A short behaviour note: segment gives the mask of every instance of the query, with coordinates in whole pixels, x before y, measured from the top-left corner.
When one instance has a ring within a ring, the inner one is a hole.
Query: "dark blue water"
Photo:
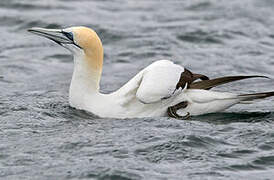
[[[158,59],[170,59],[186,67],[194,72],[203,73],[212,77],[227,75],[252,74],[265,75],[274,79],[274,2],[267,0],[235,0],[227,1],[213,0],[191,1],[154,1],[150,0],[134,1],[119,0],[115,1],[55,0],[44,1],[14,0],[0,0],[0,77],[0,114],[0,179],[7,179],[190,179],[273,179],[274,173],[274,99],[269,99],[250,105],[237,105],[226,112],[194,117],[189,120],[183,121],[170,118],[116,119],[102,119],[85,112],[70,108],[68,102],[68,90],[73,67],[72,58],[67,51],[51,42],[28,33],[26,29],[35,26],[50,28],[62,28],[77,25],[84,25],[95,29],[103,41],[105,53],[105,60],[101,85],[102,92],[110,92],[117,89],[143,68]],[[221,87],[215,90],[248,93],[264,91],[273,91],[274,80],[246,80]]]

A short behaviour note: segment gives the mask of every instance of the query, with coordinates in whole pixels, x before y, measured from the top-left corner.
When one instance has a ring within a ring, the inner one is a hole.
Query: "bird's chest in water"
[[[69,100],[69,102],[70,106],[71,106],[78,109],[83,109],[84,105],[84,102],[82,100],[84,95],[79,94],[75,95],[74,95],[70,93]]]
[[[69,96],[69,100],[70,106],[74,107],[78,109],[83,109],[83,108],[85,105],[86,94],[83,90],[83,89],[75,87],[76,86],[72,86],[70,87]]]

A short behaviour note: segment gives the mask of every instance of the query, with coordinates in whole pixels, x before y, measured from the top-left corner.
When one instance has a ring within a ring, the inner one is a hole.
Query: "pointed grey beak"
[[[73,40],[73,34],[70,32],[66,32],[60,29],[49,29],[34,27],[29,29],[28,30],[28,31],[37,35],[45,37],[51,40],[52,40],[60,45],[65,44],[75,44]]]

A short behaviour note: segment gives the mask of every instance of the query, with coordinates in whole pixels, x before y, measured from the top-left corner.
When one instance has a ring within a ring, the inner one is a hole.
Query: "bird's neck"
[[[102,55],[95,54],[91,54],[87,55],[87,53],[80,53],[74,55],[74,67],[73,74],[70,86],[70,90],[69,94],[70,104],[74,107],[78,108],[83,107],[84,100],[86,100],[84,98],[88,96],[96,96],[100,94],[99,92],[100,86],[99,87],[102,70],[103,59]]]

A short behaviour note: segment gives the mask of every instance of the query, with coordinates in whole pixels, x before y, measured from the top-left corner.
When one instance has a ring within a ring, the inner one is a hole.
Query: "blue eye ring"
[[[62,33],[69,39],[72,41],[73,41],[73,33],[71,32],[67,32],[63,31]]]
[[[74,42],[73,38],[73,34],[74,33],[70,32],[61,31],[61,33],[65,35],[68,39],[72,41],[71,44],[73,44],[79,48],[82,49],[81,47]]]

